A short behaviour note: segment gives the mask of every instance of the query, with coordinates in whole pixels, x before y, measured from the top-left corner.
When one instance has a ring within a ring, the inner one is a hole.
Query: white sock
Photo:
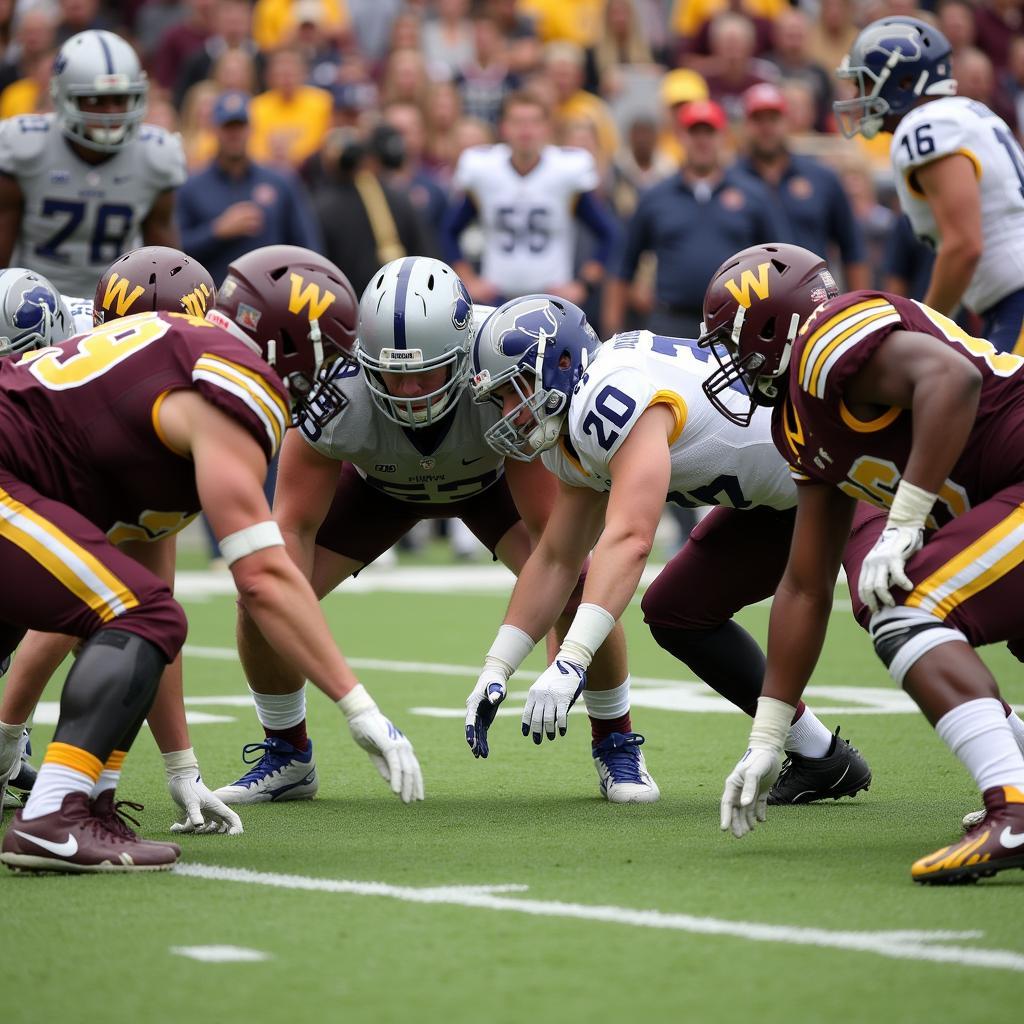
[[[305,683],[301,688],[293,693],[285,694],[263,694],[250,689],[255,705],[258,718],[264,728],[272,730],[283,730],[298,725],[306,718]]]
[[[793,752],[805,757],[821,758],[827,755],[832,743],[833,736],[807,705],[798,721],[791,725],[785,747],[786,751]]]
[[[93,789],[94,781],[89,775],[64,765],[53,763],[45,763],[40,767],[36,781],[30,793],[28,801],[21,813],[23,820],[30,820],[59,810],[65,796],[73,791],[89,795]]]
[[[598,691],[584,690],[582,695],[589,717],[600,720],[611,720],[625,715],[630,709],[630,702],[629,693],[631,682],[631,676],[627,675],[626,679],[618,686],[608,690]]]
[[[939,736],[962,762],[982,792],[992,787],[1010,785],[1024,790],[1024,756],[1018,746],[1000,701],[992,698],[983,698],[968,701],[949,711],[936,723],[935,730]]]
[[[94,800],[103,793],[111,790],[115,790],[119,782],[121,772],[112,770],[104,769],[93,786],[90,795]]]
[[[1019,748],[1024,754],[1024,721],[1018,716],[1016,712],[1011,712],[1006,719],[1010,727]]]

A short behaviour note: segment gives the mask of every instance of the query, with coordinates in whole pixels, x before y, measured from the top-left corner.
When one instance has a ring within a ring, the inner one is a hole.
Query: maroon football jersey
[[[970,360],[984,376],[976,421],[967,446],[939,494],[930,525],[940,525],[1024,477],[1024,358],[998,352],[986,341],[971,337],[948,318],[918,302],[881,292],[859,291],[837,297],[821,305],[804,324],[792,348],[787,399],[773,417],[773,437],[777,448],[788,461],[796,483],[829,483],[855,498],[888,509],[911,450],[912,412],[893,407],[868,422],[856,418],[843,400],[846,385],[892,331],[903,330],[928,334]]]
[[[18,361],[0,360],[0,465],[44,495],[69,505],[107,532],[114,542],[126,539],[152,540],[178,530],[200,510],[192,460],[173,451],[159,436],[156,413],[162,400],[172,390],[193,389],[241,425],[258,441],[269,460],[276,453],[290,418],[284,387],[274,371],[243,343],[219,327],[182,314],[144,313],[100,326],[61,345],[29,353]]]

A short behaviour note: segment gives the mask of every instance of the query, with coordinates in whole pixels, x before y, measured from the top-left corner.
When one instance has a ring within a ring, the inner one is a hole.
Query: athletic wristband
[[[909,528],[916,530],[924,528],[925,522],[937,499],[937,495],[901,479],[897,487],[887,520],[887,525]]]
[[[25,727],[24,724],[19,725],[6,723],[0,721],[0,734],[11,740],[19,740]]]
[[[365,711],[376,709],[377,705],[361,683],[357,683],[351,690],[336,702],[348,720]]]
[[[757,708],[748,743],[749,749],[766,750],[777,754],[783,751],[793,717],[796,712],[796,708],[782,701],[772,698],[762,696],[758,698]]]
[[[581,604],[562,643],[558,656],[579,665],[584,669],[588,668],[596,652],[604,642],[617,621],[604,607],[593,604]]]
[[[192,747],[186,749],[162,754],[167,775],[171,776],[179,774],[190,769],[194,769],[198,772],[198,761]]]
[[[525,631],[513,625],[503,624],[499,628],[495,639],[485,657],[485,666],[503,674],[506,680],[514,673],[534,648],[535,642]]]
[[[250,526],[229,535],[219,541],[219,546],[222,556],[229,567],[245,556],[270,547],[283,546],[284,542],[279,526],[275,521],[264,521]]]

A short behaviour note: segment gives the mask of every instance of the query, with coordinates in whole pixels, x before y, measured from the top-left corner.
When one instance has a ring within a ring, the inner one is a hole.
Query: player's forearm
[[[617,620],[625,610],[635,593],[653,546],[653,532],[643,528],[636,529],[629,525],[620,528],[610,525],[605,529],[594,551],[591,566],[588,572],[582,599],[584,603],[599,605],[607,611]]]
[[[924,298],[924,304],[946,315],[952,315],[961,303],[963,295],[970,283],[981,255],[981,247],[968,239],[943,241],[935,261],[929,286]]]
[[[553,559],[545,557],[544,550],[539,548],[527,561],[518,578],[504,622],[522,630],[537,642],[554,626],[579,579],[579,573],[586,555],[577,563],[571,559]]]
[[[772,605],[767,646],[767,664],[762,696],[773,698],[794,706],[798,703],[818,661],[826,633],[833,593],[823,586],[814,590],[796,589],[784,578],[777,591]]]
[[[312,578],[313,569],[315,558],[315,547],[316,529],[281,525],[281,530],[287,552],[308,581]]]
[[[150,709],[147,720],[154,739],[161,753],[165,754],[189,749],[191,745],[184,711],[182,658],[180,652],[173,662],[169,664],[162,675],[156,697]]]
[[[0,708],[0,721],[10,724],[24,724],[32,714],[49,680],[77,642],[75,637],[29,631],[22,640],[5,681]]]

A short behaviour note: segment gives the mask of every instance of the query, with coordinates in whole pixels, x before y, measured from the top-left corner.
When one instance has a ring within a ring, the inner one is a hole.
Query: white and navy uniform
[[[712,408],[702,389],[703,382],[717,366],[707,351],[698,348],[695,341],[664,337],[643,331],[616,335],[605,344],[585,372],[571,399],[568,417],[568,435],[542,457],[547,468],[568,484],[607,493],[611,488],[610,462],[646,408],[661,403],[671,408],[676,422],[670,441],[671,472],[668,499],[687,507],[720,505],[740,509],[760,507],[782,510],[796,506],[796,490],[784,461],[775,450],[771,433],[771,409],[758,409],[746,429],[731,423]],[[745,408],[747,397],[735,392],[736,409]]]
[[[483,229],[484,241],[480,275],[495,285],[506,298],[544,291],[573,279],[576,242],[576,204],[580,196],[593,191],[600,182],[595,163],[588,151],[572,147],[545,146],[535,167],[523,176],[512,165],[510,148],[504,144],[471,147],[460,155],[453,179],[454,188],[464,193]]]
[[[24,198],[24,208],[12,263],[43,273],[60,291],[73,295],[91,295],[101,274],[119,255],[141,244],[141,226],[161,192],[179,187],[186,179],[185,155],[179,137],[152,125],[142,125],[137,135],[117,152],[96,166],[81,159],[71,147],[54,114],[17,116],[0,122],[0,172],[17,180]]]
[[[983,244],[981,257],[962,300],[968,307],[986,318],[984,336],[1002,350],[1011,350],[1019,341],[1024,351],[1024,315],[1024,152],[1006,123],[986,106],[967,97],[951,96],[935,99],[913,110],[900,120],[891,142],[891,158],[897,173],[896,185],[900,203],[918,237],[937,249],[941,240],[933,212],[915,177],[915,170],[938,159],[957,154],[967,157],[973,166],[980,193]]]
[[[71,315],[71,320],[69,337],[73,337],[92,329],[94,325],[93,314],[93,299],[79,298],[66,295],[61,296]]]

